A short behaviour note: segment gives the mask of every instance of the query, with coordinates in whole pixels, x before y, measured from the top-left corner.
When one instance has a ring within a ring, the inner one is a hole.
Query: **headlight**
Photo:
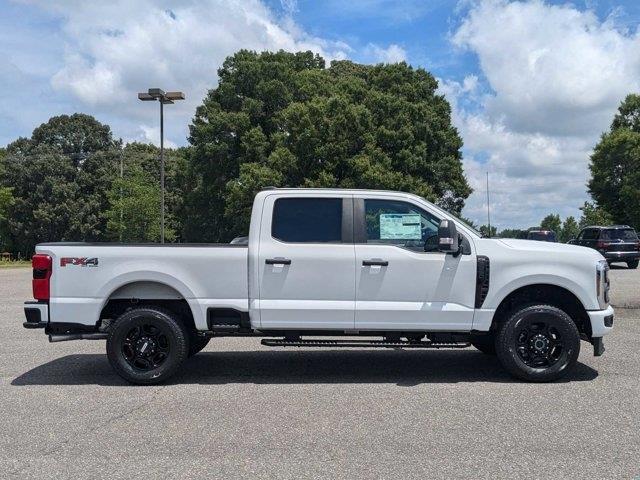
[[[606,260],[602,260],[597,263],[596,268],[596,289],[598,300],[599,305],[601,309],[607,308],[609,301],[609,291],[610,287],[609,274],[609,266]]]

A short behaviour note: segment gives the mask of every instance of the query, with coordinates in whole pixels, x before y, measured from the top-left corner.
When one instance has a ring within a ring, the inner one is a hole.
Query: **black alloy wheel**
[[[114,370],[124,379],[135,384],[152,384],[161,383],[174,374],[186,358],[189,350],[189,338],[184,326],[177,315],[165,309],[153,306],[144,306],[131,309],[122,314],[114,323],[109,332],[106,348],[109,361]]]
[[[499,359],[503,365],[512,375],[528,381],[543,382],[553,381],[565,375],[576,364],[580,349],[580,336],[575,323],[567,313],[554,306],[541,304],[521,307],[512,312],[504,323],[500,325],[496,342],[496,351]]]

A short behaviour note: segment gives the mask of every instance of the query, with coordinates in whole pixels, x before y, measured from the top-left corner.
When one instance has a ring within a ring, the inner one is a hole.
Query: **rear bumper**
[[[636,260],[640,259],[640,252],[636,251],[631,251],[611,252],[607,251],[602,253],[605,258],[609,261],[629,261]]]
[[[35,301],[30,301],[24,303],[24,311],[26,319],[23,323],[23,327],[29,329],[45,328],[47,326],[49,318],[49,304]]]

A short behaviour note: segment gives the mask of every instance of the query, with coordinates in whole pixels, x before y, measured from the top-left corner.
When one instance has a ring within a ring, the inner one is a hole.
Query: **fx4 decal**
[[[64,267],[68,265],[80,266],[84,267],[87,266],[93,267],[97,267],[99,262],[97,257],[90,258],[82,257],[60,257],[60,266]]]

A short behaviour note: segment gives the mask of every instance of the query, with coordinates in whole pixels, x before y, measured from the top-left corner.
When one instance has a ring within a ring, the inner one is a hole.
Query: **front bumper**
[[[591,342],[594,348],[594,356],[599,356],[603,354],[605,350],[603,340],[603,336],[607,334],[613,330],[614,316],[615,316],[614,309],[609,305],[605,310],[589,311],[587,313],[590,319],[592,335],[591,336]]]
[[[47,303],[45,303],[34,301],[29,301],[24,303],[24,311],[26,319],[23,323],[23,327],[29,329],[45,328],[47,326],[49,319],[49,307]]]

